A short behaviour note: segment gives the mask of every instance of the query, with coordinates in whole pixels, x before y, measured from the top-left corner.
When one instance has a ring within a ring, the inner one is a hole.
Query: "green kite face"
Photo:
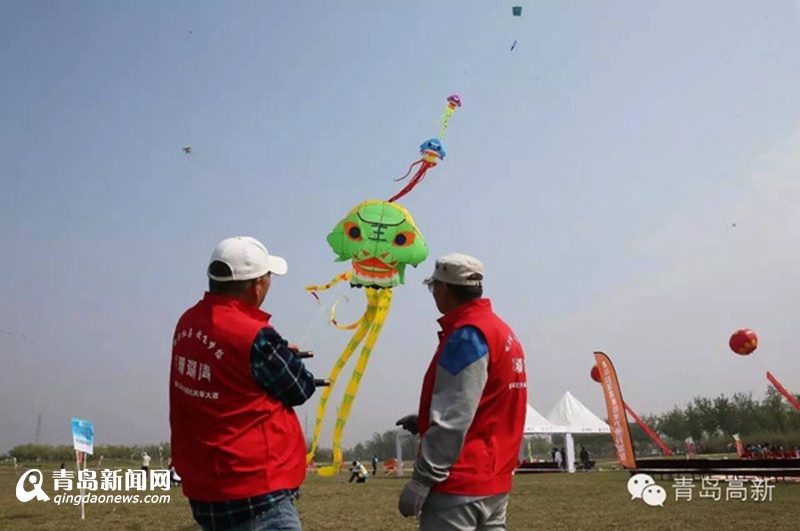
[[[352,261],[353,269],[352,284],[358,286],[382,288],[390,288],[404,283],[404,274],[406,265],[416,266],[425,260],[428,254],[427,246],[410,213],[404,208],[394,203],[377,200],[369,200],[355,207],[338,223],[327,237],[327,241],[338,256],[337,261]]]

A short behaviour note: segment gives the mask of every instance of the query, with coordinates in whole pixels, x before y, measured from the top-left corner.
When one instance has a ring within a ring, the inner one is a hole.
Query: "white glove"
[[[415,516],[419,515],[431,488],[412,478],[404,487],[400,494],[398,506],[400,512],[404,517]]]

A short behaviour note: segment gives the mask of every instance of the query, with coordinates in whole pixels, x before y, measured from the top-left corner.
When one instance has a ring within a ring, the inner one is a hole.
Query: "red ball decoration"
[[[599,368],[595,365],[594,365],[591,370],[590,374],[592,379],[597,383],[601,383],[601,376]]]
[[[732,351],[739,355],[745,356],[750,354],[755,351],[758,345],[758,338],[755,332],[750,329],[744,328],[736,331],[731,337],[729,341],[729,345]]]

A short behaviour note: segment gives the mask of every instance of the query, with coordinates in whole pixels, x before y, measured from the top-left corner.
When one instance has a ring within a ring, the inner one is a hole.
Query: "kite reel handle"
[[[313,351],[307,350],[309,351],[302,351],[296,350],[295,353],[298,357],[303,359],[315,357]],[[331,383],[330,379],[314,379],[314,383],[316,387],[330,387]]]

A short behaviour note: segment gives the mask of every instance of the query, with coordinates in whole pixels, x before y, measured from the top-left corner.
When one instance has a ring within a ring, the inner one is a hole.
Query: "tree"
[[[661,415],[657,423],[658,431],[662,433],[667,437],[672,440],[673,444],[678,443],[682,443],[689,434],[684,413],[678,406],[674,406],[672,410]]]

